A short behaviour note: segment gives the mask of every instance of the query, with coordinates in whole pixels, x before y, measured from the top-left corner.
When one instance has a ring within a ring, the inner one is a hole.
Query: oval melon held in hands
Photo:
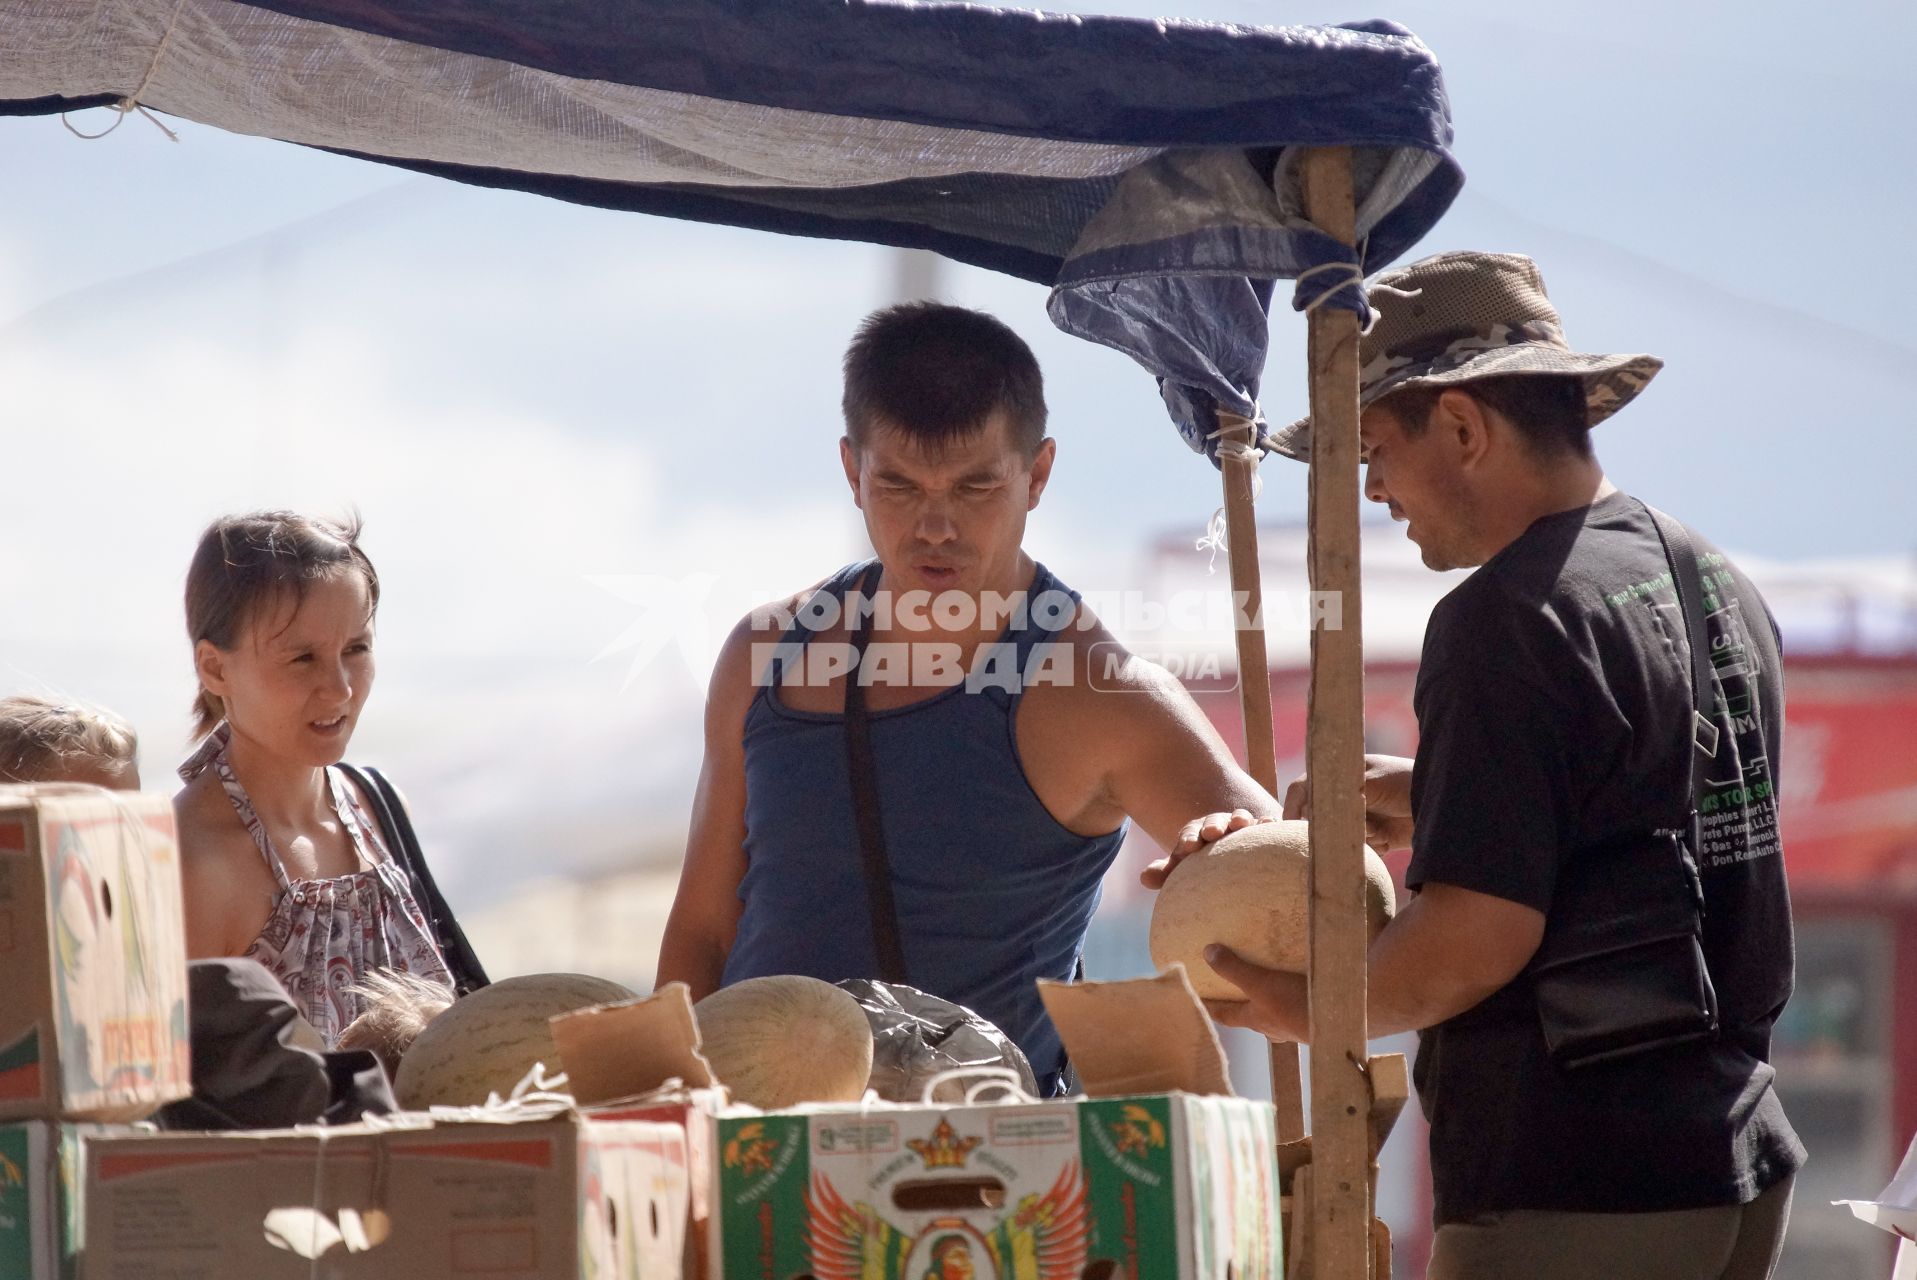
[[[1229,834],[1188,857],[1172,870],[1154,905],[1148,941],[1154,964],[1161,970],[1174,962],[1183,963],[1195,992],[1203,999],[1244,1000],[1244,992],[1213,971],[1203,958],[1206,947],[1220,942],[1251,962],[1277,970],[1301,973],[1307,969],[1308,862],[1309,824],[1300,820],[1258,824]],[[1364,849],[1369,936],[1374,937],[1395,912],[1395,895],[1389,870],[1374,851]]]
[[[765,1110],[783,1109],[805,1102],[850,1102],[862,1099],[872,1070],[874,1045],[868,1019],[857,1001],[847,992],[810,976],[778,975],[744,980],[706,996],[693,1007],[702,1042],[700,1051],[718,1079],[737,1100]]]
[[[492,1092],[506,1097],[538,1062],[554,1075],[561,1069],[549,1022],[552,1017],[584,1008],[634,999],[636,994],[617,982],[580,974],[561,973],[508,977],[456,1000],[429,1021],[405,1051],[394,1080],[395,1097],[402,1107],[413,1111],[436,1105],[480,1105]]]

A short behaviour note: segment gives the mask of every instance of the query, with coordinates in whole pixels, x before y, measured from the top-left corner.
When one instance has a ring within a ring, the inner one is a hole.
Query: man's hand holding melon
[[[1276,1039],[1295,1039],[1303,1034],[1309,874],[1309,825],[1303,821],[1240,822],[1214,840],[1184,853],[1167,873],[1151,921],[1150,948],[1157,967],[1181,962],[1193,987],[1221,1023],[1255,1027]],[[1395,911],[1391,875],[1375,853],[1366,851],[1366,897],[1371,936],[1375,937]]]
[[[1156,867],[1161,895],[1152,922],[1152,954],[1159,967],[1180,961],[1216,1021],[1255,1030],[1275,1040],[1303,1041],[1310,1030],[1305,972],[1307,855],[1309,806],[1302,778],[1287,790],[1284,822],[1257,822],[1242,814],[1214,814],[1186,827],[1192,838]],[[1368,988],[1369,1030],[1375,1037],[1422,1029],[1466,1010],[1510,980],[1528,961],[1542,933],[1543,915],[1519,904],[1450,884],[1428,883],[1398,911],[1389,873],[1374,850],[1403,847],[1410,842],[1409,759],[1369,755],[1364,790],[1367,806],[1367,904],[1371,939]]]
[[[1365,756],[1366,773],[1361,787],[1366,809],[1366,843],[1379,854],[1410,847],[1413,833],[1410,799],[1413,761],[1409,758],[1377,754]],[[1284,797],[1283,818],[1307,820],[1312,816],[1306,775],[1302,775],[1289,784]]]

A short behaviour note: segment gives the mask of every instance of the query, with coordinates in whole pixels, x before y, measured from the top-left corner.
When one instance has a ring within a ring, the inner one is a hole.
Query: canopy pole
[[[1268,653],[1263,623],[1261,573],[1256,523],[1254,485],[1256,469],[1255,428],[1251,421],[1220,410],[1221,440],[1243,446],[1239,449],[1220,449],[1227,529],[1228,563],[1236,611],[1235,640],[1248,774],[1274,797],[1279,797]],[[1304,1138],[1304,1110],[1299,1045],[1271,1044],[1269,1056],[1272,1098],[1276,1109],[1276,1135],[1281,1144]]]
[[[1371,1094],[1366,1074],[1368,932],[1364,884],[1363,742],[1364,718],[1359,546],[1358,317],[1350,311],[1325,305],[1310,313],[1308,347],[1312,452],[1310,465],[1308,559],[1313,594],[1307,764],[1311,799],[1309,929],[1309,970],[1312,1160],[1310,1219],[1314,1280],[1364,1280],[1371,1272],[1370,1133]],[[1355,208],[1349,148],[1310,149],[1303,158],[1305,213],[1320,229],[1347,246],[1355,243]]]

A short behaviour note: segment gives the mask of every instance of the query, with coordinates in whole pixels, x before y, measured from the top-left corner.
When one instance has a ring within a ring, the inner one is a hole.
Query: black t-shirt
[[[1527,973],[1470,1010],[1421,1034],[1415,1076],[1429,1123],[1437,1224],[1513,1209],[1643,1212],[1745,1203],[1802,1164],[1803,1153],[1771,1084],[1770,1029],[1792,988],[1793,956],[1788,894],[1776,822],[1775,766],[1784,711],[1775,627],[1757,590],[1714,548],[1695,537],[1721,702],[1721,741],[1703,792],[1704,951],[1719,1000],[1722,1031],[1714,1040],[1566,1072],[1548,1058]],[[1549,915],[1560,873],[1584,852],[1636,833],[1679,825],[1688,808],[1691,763],[1689,647],[1656,528],[1638,501],[1618,492],[1587,507],[1542,518],[1447,596],[1430,617],[1414,698],[1420,736],[1412,787],[1415,834],[1408,884],[1445,883],[1529,905]]]

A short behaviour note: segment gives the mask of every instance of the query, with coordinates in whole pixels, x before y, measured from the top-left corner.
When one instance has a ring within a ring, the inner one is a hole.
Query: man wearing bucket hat
[[[1372,756],[1364,788],[1373,843],[1413,849],[1405,880],[1417,895],[1371,945],[1370,1033],[1421,1032],[1415,1079],[1429,1121],[1435,1222],[1432,1280],[1597,1277],[1739,1280],[1769,1276],[1782,1243],[1793,1177],[1805,1156],[1773,1089],[1769,1032],[1792,988],[1792,932],[1775,806],[1783,693],[1775,627],[1758,592],[1713,545],[1612,486],[1597,463],[1589,430],[1631,403],[1662,366],[1654,356],[1581,354],[1569,346],[1534,262],[1522,256],[1458,251],[1383,275],[1367,291],[1377,319],[1359,346],[1365,495],[1389,507],[1432,569],[1475,568],[1431,613],[1414,696],[1420,739],[1415,761]],[[1214,948],[1209,959],[1252,1000],[1214,1008],[1220,1020],[1299,1040],[1307,1029],[1303,982]],[[1310,424],[1301,420],[1278,435],[1282,452],[1308,457]],[[1288,817],[1309,812],[1302,779],[1287,798]]]

